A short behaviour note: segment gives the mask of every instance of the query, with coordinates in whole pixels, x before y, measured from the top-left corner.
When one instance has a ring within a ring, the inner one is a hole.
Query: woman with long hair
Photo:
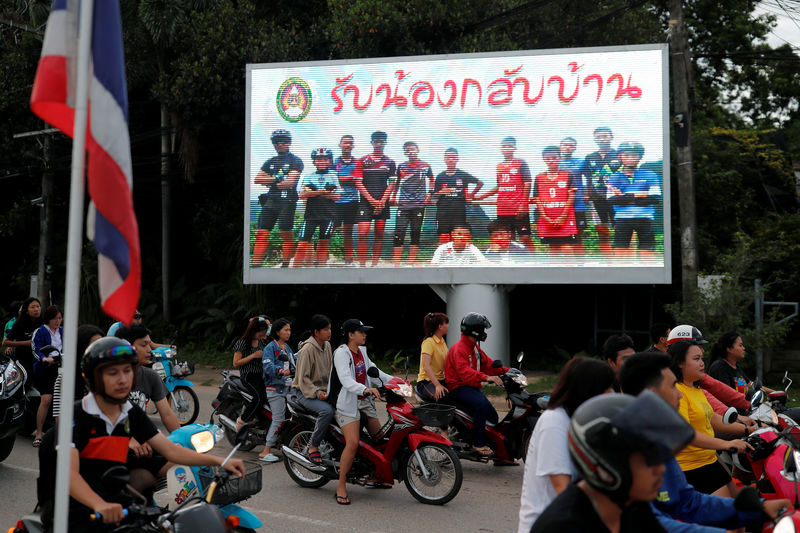
[[[311,436],[307,452],[308,459],[317,464],[322,464],[322,457],[319,450],[319,446],[334,416],[334,408],[327,400],[327,392],[332,365],[332,348],[330,343],[331,333],[331,321],[326,315],[316,314],[311,317],[311,331],[304,341],[300,343],[297,354],[297,364],[295,378],[292,385],[295,400],[307,409],[317,413],[317,419],[314,430]]]
[[[62,311],[56,305],[51,305],[45,311],[42,317],[43,323],[34,333],[31,344],[34,358],[34,383],[40,394],[40,401],[36,417],[36,432],[32,445],[37,448],[41,445],[44,425],[49,409],[52,404],[55,385],[58,374],[58,361],[53,357],[40,351],[46,346],[50,345],[56,348],[60,354],[63,350],[63,329],[62,325],[63,317]]]
[[[239,368],[242,383],[246,386],[251,395],[252,399],[245,407],[237,421],[237,430],[255,417],[259,409],[267,400],[262,373],[262,365],[261,360],[264,349],[268,343],[267,338],[270,328],[270,322],[268,317],[256,316],[249,320],[246,330],[234,345],[233,366]]]
[[[682,395],[679,406],[679,413],[695,428],[695,439],[675,456],[684,473],[688,482],[701,492],[721,496],[734,497],[737,491],[729,473],[718,461],[716,451],[736,448],[738,454],[753,448],[742,439],[725,440],[714,437],[714,431],[734,435],[748,435],[748,429],[741,423],[725,424],[720,415],[714,412],[705,395],[698,385],[705,372],[702,348],[692,341],[682,339],[669,346],[668,353],[671,358],[671,368],[677,379],[677,387]]]
[[[31,345],[32,337],[35,332],[42,324],[42,320],[41,316],[42,310],[40,301],[37,298],[29,297],[22,304],[19,318],[15,322],[7,336],[3,341],[2,345],[7,348],[9,347],[14,349],[13,358],[24,367],[26,373],[29,378],[28,383],[32,383],[33,369],[33,358]]]
[[[272,415],[272,420],[267,435],[264,449],[259,455],[259,460],[270,463],[280,461],[279,457],[270,452],[277,439],[278,430],[285,419],[286,403],[286,397],[292,381],[290,377],[296,367],[296,359],[288,341],[291,336],[291,324],[286,318],[279,318],[272,325],[271,334],[272,340],[264,349],[262,357],[262,374],[268,401]]]
[[[573,481],[577,479],[577,474],[570,460],[567,439],[571,416],[580,405],[590,398],[606,393],[612,393],[616,375],[609,365],[600,360],[584,357],[576,357],[567,362],[561,372],[557,383],[551,394],[547,409],[536,423],[527,451],[520,504],[518,533],[527,533],[538,517],[558,495]]]

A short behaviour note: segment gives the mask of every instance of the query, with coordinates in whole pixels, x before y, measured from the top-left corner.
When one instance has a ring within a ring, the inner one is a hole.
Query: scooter
[[[425,429],[426,425],[446,423],[452,414],[452,408],[445,406],[427,406],[413,407],[405,398],[414,396],[411,385],[405,380],[394,378],[377,389],[386,400],[389,419],[376,436],[370,437],[363,429],[357,451],[347,479],[351,484],[366,485],[373,483],[392,485],[395,479],[402,480],[413,497],[424,504],[442,505],[453,499],[460,492],[463,476],[461,464],[451,446],[451,442],[438,434]],[[285,467],[291,479],[302,487],[318,488],[333,480],[338,480],[341,453],[346,443],[341,428],[332,423],[319,447],[323,464],[314,463],[307,457],[308,447],[316,420],[316,414],[290,399],[288,405],[292,414],[293,426],[288,437],[288,443],[282,447]],[[372,379],[380,376],[376,367],[371,367],[367,373]]]
[[[28,378],[23,367],[4,354],[0,354],[0,463],[10,455],[13,448],[18,430],[22,428],[24,424],[26,409],[25,383]]]
[[[182,426],[190,424],[196,420],[199,413],[199,400],[193,388],[194,384],[186,378],[194,372],[194,362],[176,361],[177,349],[163,346],[152,350],[151,357],[153,361],[152,368],[157,372],[164,382],[169,394],[168,399],[171,408],[175,413]]]
[[[765,523],[761,529],[763,533],[795,533],[797,525],[800,525],[800,511],[796,509],[790,509],[782,508],[775,519]],[[761,499],[757,490],[752,487],[748,486],[742,488],[736,496],[734,500],[734,506],[738,511],[743,512],[756,513],[760,512],[765,515]],[[747,531],[752,531],[749,527]]]
[[[516,459],[525,458],[534,426],[545,409],[549,400],[549,394],[541,392],[532,394],[523,389],[527,386],[527,380],[519,369],[510,368],[508,372],[500,376],[506,393],[509,410],[505,417],[496,424],[486,423],[486,442],[494,452],[493,456],[485,456],[475,453],[472,446],[472,435],[473,421],[469,406],[449,397],[444,402],[455,406],[454,417],[448,428],[448,437],[453,443],[453,448],[461,459],[484,463],[490,460],[500,463],[512,462]],[[519,365],[524,358],[524,353],[520,352],[516,358]],[[497,359],[493,364],[496,369],[504,365]]]
[[[262,522],[252,513],[235,504],[248,498],[261,490],[261,465],[252,461],[245,461],[248,472],[243,479],[233,478],[208,501],[217,505],[225,518],[236,517],[239,531],[251,531],[262,526]],[[209,467],[174,465],[167,471],[167,501],[163,502],[169,509],[175,509],[196,496],[206,497],[213,481],[221,469]],[[168,439],[176,444],[193,450],[199,453],[206,453],[213,449],[218,439],[224,437],[220,426],[212,425],[191,424],[177,429],[169,435]],[[238,450],[248,431],[245,427],[240,433],[240,438],[229,458]]]

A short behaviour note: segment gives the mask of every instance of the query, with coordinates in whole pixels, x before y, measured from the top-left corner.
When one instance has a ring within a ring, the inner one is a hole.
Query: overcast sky
[[[796,0],[763,0],[755,11],[758,13],[768,13],[777,16],[777,25],[768,39],[768,43],[773,46],[779,46],[787,42],[792,45],[795,49],[800,49],[800,3]]]

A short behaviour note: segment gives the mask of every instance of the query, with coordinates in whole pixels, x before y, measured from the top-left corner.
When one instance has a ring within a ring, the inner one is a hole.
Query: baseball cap
[[[360,320],[356,319],[348,319],[342,324],[342,329],[345,334],[352,333],[358,331],[366,332],[374,328],[370,326],[364,325]]]

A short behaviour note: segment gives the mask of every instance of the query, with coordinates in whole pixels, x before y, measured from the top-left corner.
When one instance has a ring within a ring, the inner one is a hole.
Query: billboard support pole
[[[486,315],[493,327],[488,331],[487,340],[481,343],[481,347],[491,359],[499,359],[508,367],[511,358],[509,340],[510,336],[508,294],[516,285],[461,284],[460,285],[430,285],[433,290],[447,303],[446,312],[450,319],[451,326],[447,338],[448,346],[451,346],[460,339],[460,322],[463,316],[469,312],[476,312]]]

